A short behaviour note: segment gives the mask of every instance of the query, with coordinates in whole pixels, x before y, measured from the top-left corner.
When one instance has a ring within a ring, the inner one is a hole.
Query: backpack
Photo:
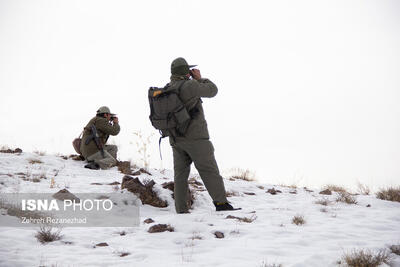
[[[79,155],[83,155],[82,154],[80,150],[81,143],[82,141],[81,137],[83,133],[83,131],[79,136],[79,137],[74,139],[72,143],[74,149]]]
[[[153,126],[160,132],[161,136],[160,141],[162,137],[172,136],[173,138],[176,136],[182,136],[185,134],[191,119],[190,115],[179,96],[180,89],[185,81],[183,81],[177,89],[172,89],[168,83],[164,88],[150,87],[148,91],[148,95],[150,107],[150,114],[149,118]]]

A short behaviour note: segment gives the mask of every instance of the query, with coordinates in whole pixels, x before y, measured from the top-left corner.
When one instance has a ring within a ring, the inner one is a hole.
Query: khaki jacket
[[[99,137],[100,142],[105,145],[110,135],[116,136],[120,132],[120,128],[119,124],[111,125],[107,119],[103,117],[97,117],[92,118],[86,126],[83,133],[81,145],[80,149],[85,159],[90,156],[99,151],[93,138],[86,146],[85,141],[92,136],[91,129],[91,125],[94,124],[97,130]]]
[[[174,142],[195,140],[204,139],[209,139],[209,134],[207,124],[205,117],[201,99],[203,97],[209,98],[213,97],[217,94],[218,90],[216,85],[207,79],[194,80],[190,80],[181,76],[172,76],[171,79],[170,86],[176,88],[180,86],[179,96],[187,109],[192,114],[192,118],[184,137],[175,137],[177,138],[170,137],[170,143],[173,144]]]

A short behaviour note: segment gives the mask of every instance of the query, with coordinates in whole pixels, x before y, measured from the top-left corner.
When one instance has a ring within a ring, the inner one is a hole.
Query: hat
[[[112,113],[111,113],[110,109],[106,106],[104,106],[100,107],[97,111],[97,114],[102,114],[107,113],[113,115],[117,115]]]
[[[171,74],[176,75],[185,75],[189,73],[190,68],[197,66],[198,65],[188,65],[187,61],[184,58],[180,57],[172,61],[171,66]]]

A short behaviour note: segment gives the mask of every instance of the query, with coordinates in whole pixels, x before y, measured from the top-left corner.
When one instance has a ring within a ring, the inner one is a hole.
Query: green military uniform
[[[215,203],[226,203],[227,201],[223,179],[219,172],[218,166],[214,156],[214,148],[212,144],[209,140],[209,135],[207,125],[204,114],[201,97],[214,97],[218,92],[217,86],[208,79],[190,80],[184,73],[189,71],[189,66],[183,58],[177,58],[172,64],[171,70],[172,74],[171,79],[170,86],[176,88],[180,87],[179,96],[192,117],[191,121],[184,136],[170,136],[170,143],[173,149],[174,169],[174,180],[175,184],[174,188],[175,204],[177,213],[184,213],[188,211],[187,202],[188,178],[190,171],[190,165],[193,162],[211,197]],[[186,64],[187,69],[174,68],[174,63],[182,64]]]
[[[108,118],[103,117],[101,113],[99,115],[99,111],[107,107],[101,107],[98,112],[98,115],[91,119],[84,129],[83,135],[80,149],[82,154],[88,162],[92,162],[93,161],[99,165],[101,169],[106,169],[116,165],[117,149],[116,145],[105,145],[110,135],[117,135],[120,131],[120,127],[118,123],[111,125],[107,119]],[[104,156],[99,149],[93,138],[86,146],[86,140],[92,136],[91,125],[95,125],[99,137],[99,141],[103,144]],[[110,113],[108,107],[107,109],[108,113]]]

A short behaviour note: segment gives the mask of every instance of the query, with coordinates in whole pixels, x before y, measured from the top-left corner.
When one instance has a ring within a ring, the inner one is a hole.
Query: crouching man
[[[84,129],[80,150],[85,159],[89,162],[85,167],[91,169],[107,169],[117,165],[117,146],[113,145],[105,145],[110,135],[116,136],[120,131],[120,127],[118,119],[115,114],[111,113],[109,107],[103,106],[98,109],[95,117],[91,119]]]

